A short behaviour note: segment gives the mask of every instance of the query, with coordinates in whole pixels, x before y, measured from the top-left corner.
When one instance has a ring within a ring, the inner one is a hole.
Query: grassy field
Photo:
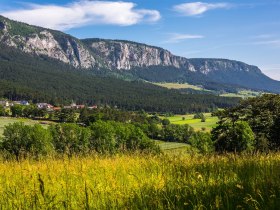
[[[181,84],[177,83],[153,83],[153,84],[163,87],[170,89],[188,89],[186,88],[197,90],[205,90],[202,87],[188,84],[188,83]]]
[[[219,96],[228,97],[236,97],[249,98],[259,96],[264,93],[260,92],[246,90],[242,90],[237,93],[228,93],[222,94]]]
[[[173,152],[182,151],[182,152],[190,149],[191,146],[189,144],[173,142],[167,142],[156,140],[155,140],[159,146],[162,151],[166,152],[171,151]]]
[[[22,118],[16,118],[4,117],[0,117],[0,137],[3,134],[4,126],[10,124],[17,122],[22,122],[27,125],[33,125],[38,124],[41,122],[39,121],[33,120]],[[43,128],[44,127],[48,126],[46,124],[42,124]]]
[[[51,158],[39,161],[30,161],[26,160],[21,162],[0,160],[0,209],[6,209],[233,209],[279,209],[280,203],[280,154],[245,156],[236,156],[232,155],[220,156],[216,155],[210,156],[183,156],[165,155],[155,156],[135,154],[133,155],[122,155],[110,157],[101,157],[95,156],[56,160]]]
[[[210,93],[214,93],[215,91],[208,90],[203,88],[204,87],[193,85],[191,85],[187,83],[182,84],[176,83],[153,83],[153,84],[170,89],[190,89],[202,91],[206,91]],[[262,92],[260,92],[248,90],[241,90],[237,93],[228,93],[220,94],[220,96],[225,97],[237,97],[246,98],[255,97],[260,95],[264,93]]]
[[[206,131],[210,131],[216,124],[218,122],[218,118],[217,117],[213,117],[212,118],[211,113],[204,113],[204,115],[206,118],[206,122],[201,122],[201,120],[199,119],[193,119],[194,114],[190,115],[178,115],[171,117],[166,118],[169,119],[171,123],[176,124],[182,125],[183,124],[188,124],[193,127],[196,131],[200,130],[205,127]],[[184,120],[183,121],[183,116],[186,119]]]

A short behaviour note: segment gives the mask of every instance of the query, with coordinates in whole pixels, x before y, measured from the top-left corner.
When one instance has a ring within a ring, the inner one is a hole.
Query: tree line
[[[154,113],[149,114],[144,111],[132,112],[109,108],[96,109],[92,110],[84,109],[78,110],[64,109],[57,115],[59,123],[51,126],[45,130],[41,127],[37,125],[32,127],[21,124],[17,124],[6,126],[1,143],[1,149],[18,157],[22,153],[41,155],[46,153],[51,148],[58,153],[72,155],[78,153],[86,153],[89,151],[93,151],[112,154],[117,152],[141,150],[142,151],[158,151],[158,148],[151,139],[172,142],[177,142],[186,143],[192,146],[197,151],[202,153],[217,152],[261,152],[276,151],[280,149],[280,95],[267,94],[259,97],[243,100],[238,106],[212,113],[220,118],[216,126],[210,133],[199,131],[195,131],[190,125],[179,125],[171,124],[169,120]],[[202,113],[196,113],[193,118],[203,118]]]
[[[85,154],[93,152],[104,154],[114,154],[118,152],[122,152],[137,151],[157,153],[159,152],[158,146],[146,136],[144,132],[131,124],[127,124],[115,122],[110,122],[98,121],[87,127],[82,127],[76,124],[62,123],[50,125],[47,129],[37,124],[33,126],[25,125],[22,123],[16,123],[5,126],[3,136],[0,140],[0,150],[9,157],[14,157],[18,160],[21,158],[32,157],[37,158],[48,155],[55,154],[60,154],[69,156]]]
[[[266,152],[271,150],[276,151],[280,149],[280,95],[270,94],[265,94],[259,97],[243,100],[238,106],[216,112],[215,115],[219,117],[218,126],[212,130],[212,138],[215,144],[216,150],[220,152],[227,151],[231,152],[254,151]]]

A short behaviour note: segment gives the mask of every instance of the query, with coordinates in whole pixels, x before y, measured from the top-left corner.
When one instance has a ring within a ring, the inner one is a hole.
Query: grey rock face
[[[24,52],[39,55],[44,55],[63,62],[77,68],[94,69],[98,69],[102,67],[112,70],[130,70],[136,67],[140,68],[144,67],[157,66],[173,67],[187,71],[198,72],[206,75],[216,73],[220,71],[230,71],[253,72],[258,73],[261,71],[256,67],[239,62],[222,59],[189,59],[173,55],[168,51],[161,48],[133,42],[126,41],[97,39],[79,40],[63,33],[27,25],[27,24],[15,22],[0,16],[0,41],[8,46],[22,50]],[[18,30],[12,30],[18,27],[24,32],[22,33]],[[26,31],[32,31],[27,34]]]
[[[172,54],[168,51],[161,48],[149,46],[142,44],[132,42],[111,40],[94,40],[90,41],[87,41],[88,46],[96,53],[100,55],[107,63],[111,69],[116,69],[129,70],[135,67],[164,66],[169,66],[182,69],[186,71],[199,72],[206,75],[210,73],[221,71],[241,71],[246,72],[251,71],[260,72],[260,70],[256,67],[245,64],[241,62],[234,61],[223,59],[189,59],[182,57],[176,56]]]
[[[64,37],[64,43],[66,43],[66,48],[61,46],[61,43],[58,42],[50,30],[45,30],[37,33],[33,33],[27,36],[13,35],[9,33],[9,23],[5,23],[4,21],[0,21],[0,29],[2,36],[0,36],[0,40],[8,46],[17,48],[21,50],[26,53],[32,53],[38,55],[45,55],[51,58],[56,59],[63,62],[71,65],[77,68],[84,68],[89,69],[97,66],[96,60],[92,54],[86,48],[82,43],[74,38],[67,36]]]
[[[94,52],[98,53],[107,62],[110,67],[118,69],[129,70],[134,67],[138,67],[161,66],[171,66],[179,68],[184,65],[187,61],[187,59],[178,57],[173,55],[168,51],[160,48],[149,46],[141,44],[135,43],[107,40],[101,40],[97,42],[92,42],[90,45]]]

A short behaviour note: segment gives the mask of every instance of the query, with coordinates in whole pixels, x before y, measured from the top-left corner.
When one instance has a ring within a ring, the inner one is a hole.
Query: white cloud
[[[219,9],[231,8],[231,5],[227,3],[209,3],[197,2],[193,2],[191,3],[185,3],[177,5],[174,6],[174,10],[181,14],[185,16],[197,16],[202,14],[210,10]]]
[[[87,25],[100,24],[106,24],[124,26],[128,26],[144,22],[148,22],[152,23],[157,21],[161,18],[160,14],[157,10],[135,9],[137,5],[131,2],[124,2],[120,1],[116,2],[110,1],[86,1],[84,0],[63,6],[53,5],[47,5],[29,4],[26,9],[14,10],[1,13],[2,15],[15,20],[39,26],[60,30],[66,30]]]
[[[170,38],[166,41],[164,42],[167,43],[177,43],[181,42],[185,40],[192,39],[201,39],[205,37],[201,35],[186,34],[172,33],[174,34],[170,34]]]

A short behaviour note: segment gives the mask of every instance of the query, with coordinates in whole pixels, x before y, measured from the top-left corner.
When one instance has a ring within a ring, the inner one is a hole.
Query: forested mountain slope
[[[10,20],[0,16],[0,43],[4,46],[1,50],[8,48],[14,48],[24,53],[39,57],[46,56],[73,67],[84,72],[91,71],[98,71],[101,69],[106,69],[114,73],[110,75],[132,76],[131,79],[144,79],[149,81],[170,82],[187,82],[193,84],[199,84],[205,86],[210,86],[215,89],[225,86],[231,86],[275,92],[280,92],[280,82],[271,79],[263,74],[259,68],[237,61],[222,59],[189,59],[173,55],[171,52],[161,48],[135,42],[119,40],[91,39],[80,40],[74,37],[61,32],[33,26],[26,24]]]
[[[177,91],[159,87],[142,81],[133,81],[129,82],[114,78],[108,77],[104,77],[106,71],[100,70],[96,73],[78,71],[73,67],[46,56],[40,57],[24,53],[22,51],[12,48],[7,48],[0,44],[0,51],[0,97],[4,97],[13,100],[27,99],[36,102],[49,102],[55,104],[65,104],[69,103],[73,100],[79,103],[116,106],[119,108],[130,110],[139,110],[143,109],[147,111],[168,112],[178,113],[207,111],[219,107],[226,107],[231,106],[237,103],[238,99],[234,98],[225,98],[212,95],[181,94]]]

